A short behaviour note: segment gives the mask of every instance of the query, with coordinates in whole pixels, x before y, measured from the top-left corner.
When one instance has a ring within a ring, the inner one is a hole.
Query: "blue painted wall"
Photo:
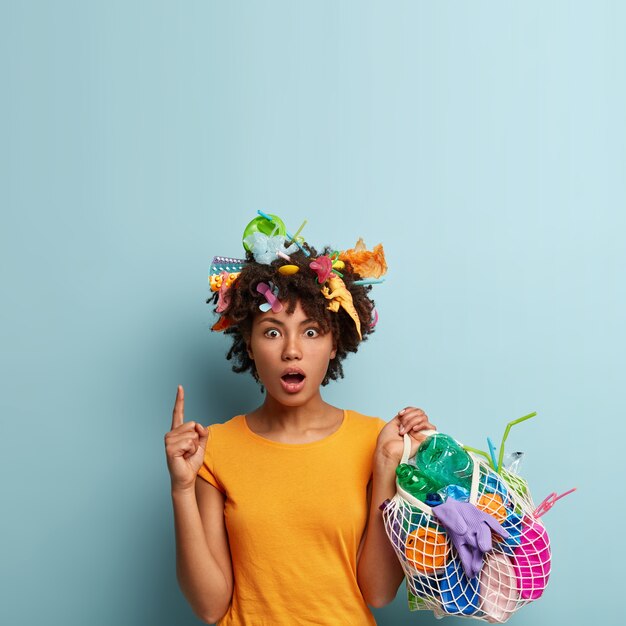
[[[486,435],[498,440],[507,421],[536,410],[539,416],[511,432],[509,446],[526,452],[523,468],[537,501],[549,493],[579,487],[544,518],[552,539],[554,571],[545,596],[510,619],[513,625],[616,624],[622,621],[619,602],[623,543],[616,535],[623,513],[622,461],[624,356],[626,149],[626,9],[621,2],[295,2],[35,1],[0,2],[0,137],[1,413],[0,457],[3,495],[0,622],[13,625],[167,626],[198,623],[176,585],[172,513],[162,437],[169,428],[177,383],[186,386],[186,418],[213,423],[254,407],[261,397],[251,378],[234,375],[224,359],[227,338],[209,332],[207,269],[214,254],[240,256],[242,230],[258,208],[280,215],[293,230],[308,218],[304,234],[312,244],[351,247],[361,235],[369,246],[383,241],[390,267],[387,280],[373,291],[380,316],[378,331],[346,364],[346,379],[325,389],[327,401],[389,419],[404,405],[422,406],[440,429],[473,446],[484,447]],[[375,612],[381,625],[436,623],[426,615],[408,613],[402,586],[395,603]]]

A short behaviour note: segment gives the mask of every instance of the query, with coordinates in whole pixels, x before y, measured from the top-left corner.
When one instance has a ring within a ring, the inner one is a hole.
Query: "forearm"
[[[357,579],[364,598],[369,605],[379,608],[388,604],[395,598],[398,588],[404,577],[404,573],[384,528],[383,520],[379,505],[384,501],[393,497],[396,493],[395,476],[397,462],[381,458],[375,458],[373,470],[372,494],[367,529],[362,552],[357,567]]]
[[[172,490],[176,544],[176,573],[181,590],[197,616],[208,623],[213,623],[226,612],[230,598],[230,591],[225,577],[217,561],[211,553],[204,531],[194,489],[182,491]]]

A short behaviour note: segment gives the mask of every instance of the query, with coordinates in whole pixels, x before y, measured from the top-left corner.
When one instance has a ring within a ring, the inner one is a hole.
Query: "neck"
[[[335,420],[339,410],[324,401],[319,393],[304,404],[296,406],[283,405],[267,393],[263,404],[251,414],[258,419],[266,424],[267,430],[278,430],[289,433],[302,433],[310,429],[325,428],[329,426],[329,421]]]

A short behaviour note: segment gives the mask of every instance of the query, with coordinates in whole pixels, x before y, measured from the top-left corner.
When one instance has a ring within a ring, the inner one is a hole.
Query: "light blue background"
[[[377,332],[346,363],[346,380],[327,387],[326,400],[389,420],[404,405],[422,406],[439,429],[480,448],[488,435],[499,441],[506,422],[535,410],[539,416],[512,431],[509,447],[526,451],[523,469],[538,502],[550,492],[579,488],[544,517],[552,542],[554,570],[543,598],[512,617],[512,625],[622,623],[623,426],[626,107],[626,8],[622,2],[297,2],[32,1],[0,2],[1,289],[2,535],[0,622],[7,625],[156,626],[198,624],[176,583],[173,520],[163,442],[179,382],[186,388],[186,418],[211,423],[252,408],[262,399],[252,379],[229,372],[226,337],[210,332],[207,271],[213,255],[239,256],[241,233],[258,208],[280,215],[292,230],[308,219],[303,235],[313,244],[350,248],[361,235],[369,247],[383,241],[390,267],[386,282],[372,291],[381,317]],[[403,584],[394,603],[375,612],[380,625],[435,624],[428,614],[408,613]]]

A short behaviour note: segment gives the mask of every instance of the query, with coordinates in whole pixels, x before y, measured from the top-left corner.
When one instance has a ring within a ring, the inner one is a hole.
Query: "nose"
[[[283,360],[288,360],[301,359],[302,357],[301,347],[299,341],[299,339],[295,336],[290,336],[288,335],[283,345],[283,355],[282,353]]]

